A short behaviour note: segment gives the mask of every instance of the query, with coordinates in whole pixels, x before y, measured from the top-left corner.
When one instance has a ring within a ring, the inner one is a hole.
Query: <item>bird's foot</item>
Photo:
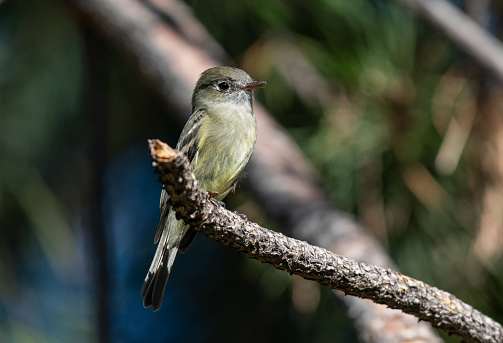
[[[210,198],[216,198],[214,197],[218,196],[219,193],[217,192],[208,190],[207,192],[206,190],[206,192]]]
[[[217,200],[213,198],[211,198],[210,201],[212,201],[214,204],[219,205],[225,208],[226,208],[226,206],[224,202],[222,201]]]
[[[244,220],[246,220],[247,222],[248,219],[246,215],[238,212],[239,211],[233,211],[233,213],[237,215]]]
[[[215,192],[208,191],[208,193],[210,197],[210,201],[214,203],[215,205],[219,205],[225,208],[226,208],[225,202],[217,200],[215,198],[218,194],[219,193]]]

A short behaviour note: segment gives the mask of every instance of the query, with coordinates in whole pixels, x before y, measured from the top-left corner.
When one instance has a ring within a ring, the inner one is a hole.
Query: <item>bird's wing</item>
[[[197,159],[198,146],[197,135],[201,123],[201,119],[207,111],[203,109],[194,112],[187,122],[181,134],[176,147],[177,150],[184,152],[191,163],[195,158]],[[154,240],[154,245],[158,242],[162,232],[170,207],[171,207],[170,198],[164,188],[161,193],[160,202],[160,207],[161,215],[155,235]],[[191,235],[192,239],[186,239],[181,250],[183,252],[187,249],[191,242],[194,235]]]
[[[176,149],[181,151],[185,153],[190,162],[192,163],[197,154],[198,150],[198,140],[197,135],[199,130],[201,126],[201,120],[207,112],[204,108],[193,113],[186,124],[180,136]]]
[[[164,227],[164,224],[170,209],[171,205],[170,201],[170,197],[164,188],[163,188],[161,192],[160,203],[160,209],[161,213],[157,229],[155,235],[154,240],[154,244],[157,244],[159,240],[161,234]]]

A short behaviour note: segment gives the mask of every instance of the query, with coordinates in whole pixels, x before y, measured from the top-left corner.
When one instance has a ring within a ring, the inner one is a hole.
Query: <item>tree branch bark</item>
[[[255,103],[255,113],[259,130],[256,150],[248,166],[249,175],[245,180],[251,190],[271,218],[279,223],[293,236],[352,258],[388,268],[397,269],[394,264],[378,241],[350,215],[336,208],[320,187],[317,174],[300,150],[285,132],[260,105]],[[170,111],[181,123],[185,122],[190,114],[190,93],[201,71],[213,66],[227,64],[220,49],[208,51],[209,46],[200,42],[214,42],[182,2],[173,0],[64,0],[68,5],[83,18],[116,42],[137,62],[139,70],[149,79],[165,100],[175,111]],[[442,341],[428,323],[418,323],[414,317],[356,297],[345,297],[340,291],[334,291],[357,328],[357,332],[361,341],[370,343],[384,342],[388,343],[409,342],[438,342]],[[154,3],[155,11],[149,3]]]
[[[445,0],[397,0],[412,9],[428,20],[439,29],[462,50],[470,56],[482,67],[494,72],[500,81],[503,81],[503,46],[500,41],[460,10]]]
[[[237,214],[227,210],[212,200],[207,193],[199,190],[197,181],[190,169],[190,163],[183,153],[175,150],[158,140],[151,140],[149,143],[155,169],[170,196],[178,219],[182,219],[194,229],[223,244],[262,262],[271,264],[276,268],[342,291],[346,294],[368,299],[413,315],[422,320],[431,322],[433,326],[460,337],[465,342],[503,342],[503,327],[499,324],[448,293],[397,272],[347,258],[324,249],[261,227],[257,224],[247,221]]]
[[[108,301],[110,297],[110,278],[111,262],[108,256],[108,248],[110,244],[110,233],[105,230],[103,210],[104,200],[103,179],[107,162],[107,145],[106,108],[104,94],[103,72],[105,68],[102,58],[103,54],[102,47],[95,34],[88,27],[82,26],[81,31],[83,42],[83,57],[85,69],[83,109],[85,120],[87,155],[88,162],[87,169],[88,178],[87,213],[86,220],[90,238],[89,246],[90,254],[94,256],[93,263],[94,285],[97,295],[96,309],[97,343],[104,343],[109,342],[110,328],[110,305]]]

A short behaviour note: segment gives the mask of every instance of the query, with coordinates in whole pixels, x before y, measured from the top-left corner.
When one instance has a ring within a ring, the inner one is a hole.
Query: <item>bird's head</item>
[[[240,69],[226,66],[221,66],[208,69],[202,73],[195,87],[192,99],[193,110],[205,107],[209,107],[227,102],[234,104],[252,105],[252,90],[266,83],[263,81],[254,81],[247,73]]]

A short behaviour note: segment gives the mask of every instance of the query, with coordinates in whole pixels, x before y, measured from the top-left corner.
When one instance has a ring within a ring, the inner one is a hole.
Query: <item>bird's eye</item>
[[[222,92],[229,90],[230,86],[228,83],[229,82],[220,82],[219,84],[218,82],[217,89]]]

